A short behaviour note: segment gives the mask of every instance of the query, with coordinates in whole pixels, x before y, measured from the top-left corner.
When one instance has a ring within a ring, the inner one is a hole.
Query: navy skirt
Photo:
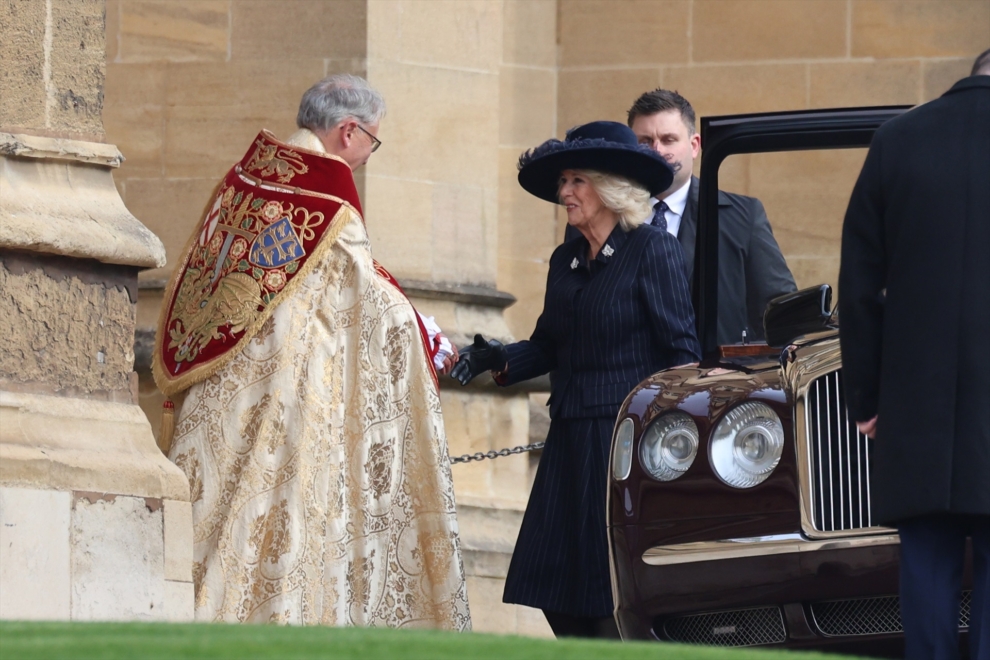
[[[552,420],[547,439],[507,575],[503,601],[575,616],[590,617],[607,617],[613,614],[606,530],[606,499],[608,460],[614,417]]]

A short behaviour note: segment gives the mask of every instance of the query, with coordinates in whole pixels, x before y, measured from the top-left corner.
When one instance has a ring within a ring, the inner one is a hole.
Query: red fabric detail
[[[169,348],[170,340],[169,333],[179,317],[173,308],[189,266],[197,267],[205,250],[200,238],[211,222],[219,215],[211,236],[237,235],[243,237],[252,233],[235,224],[241,219],[227,208],[214,213],[216,200],[230,189],[236,194],[282,203],[284,207],[303,208],[310,213],[321,212],[325,218],[322,224],[307,232],[297,232],[297,238],[306,256],[296,260],[293,273],[286,272],[285,265],[277,268],[260,268],[265,273],[271,270],[282,270],[285,277],[284,284],[276,291],[262,290],[262,295],[273,294],[267,302],[258,306],[258,311],[277,305],[279,293],[300,270],[322,239],[342,204],[321,197],[301,194],[303,190],[335,196],[346,201],[360,212],[361,206],[350,167],[340,161],[279,142],[264,130],[255,139],[239,163],[228,172],[209,211],[197,229],[189,252],[179,269],[171,297],[166,302],[165,336],[161,338],[161,360],[168,379],[173,380],[222,355],[238,344],[244,335],[243,331],[233,332],[230,325],[220,326],[215,332],[220,336],[203,347],[192,361],[176,361],[177,347]],[[238,169],[253,178],[282,187],[291,186],[291,190],[264,188],[245,182],[238,173]],[[278,158],[290,152],[289,171],[284,162],[266,161],[258,155],[270,153]],[[248,253],[236,258],[229,254],[232,264],[223,274],[234,272],[238,261],[248,259]],[[214,292],[222,276],[213,281]],[[300,172],[299,162],[305,166],[306,172]],[[292,176],[287,179],[286,174],[291,170]]]

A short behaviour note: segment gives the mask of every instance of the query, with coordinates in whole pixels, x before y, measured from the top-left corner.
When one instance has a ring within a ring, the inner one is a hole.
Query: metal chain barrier
[[[486,459],[490,459],[542,449],[545,445],[545,441],[532,444],[523,446],[518,446],[511,448],[505,448],[498,451],[492,450],[486,453],[479,452],[472,454],[467,454],[457,457],[449,457],[450,464],[467,463],[473,461],[480,461]]]

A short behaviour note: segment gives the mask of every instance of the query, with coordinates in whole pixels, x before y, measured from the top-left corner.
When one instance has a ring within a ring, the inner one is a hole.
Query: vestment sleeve
[[[877,413],[881,359],[881,348],[883,317],[883,300],[886,283],[887,264],[884,235],[884,206],[881,183],[881,150],[878,132],[871,146],[849,202],[843,225],[839,282],[839,315],[844,387],[848,411],[855,421],[870,420]]]
[[[643,301],[646,306],[655,338],[669,353],[669,365],[674,366],[699,361],[701,356],[700,346],[696,336],[695,317],[685,272],[683,251],[676,239],[665,231],[655,231],[644,251],[639,276]]]
[[[775,297],[795,291],[797,287],[772,231],[764,206],[759,200],[753,199],[751,227],[745,267],[746,282],[747,322],[749,329],[758,331],[753,336],[763,336],[763,318],[767,303]]]

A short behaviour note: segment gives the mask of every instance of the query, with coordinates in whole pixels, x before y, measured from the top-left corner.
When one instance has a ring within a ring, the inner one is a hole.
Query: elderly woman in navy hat
[[[499,385],[508,385],[553,372],[550,401],[551,426],[507,576],[503,601],[541,608],[556,636],[617,637],[611,593],[605,514],[608,457],[613,426],[621,403],[636,384],[659,370],[700,360],[700,352],[682,251],[673,235],[643,223],[652,217],[648,199],[669,187],[674,174],[661,156],[639,144],[633,132],[621,123],[598,121],[570,130],[564,141],[550,140],[519,157],[519,184],[536,197],[565,206],[568,221],[581,235],[559,246],[551,256],[543,311],[529,340],[506,345],[476,335],[474,344],[464,350],[451,375],[464,384],[484,371],[492,371]]]

